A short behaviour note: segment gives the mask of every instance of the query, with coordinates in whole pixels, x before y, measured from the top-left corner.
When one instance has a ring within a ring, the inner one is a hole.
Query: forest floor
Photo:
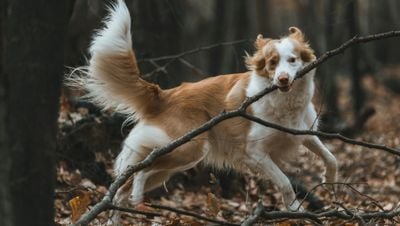
[[[339,163],[339,181],[345,184],[336,185],[334,192],[330,185],[316,186],[321,183],[324,167],[320,159],[304,149],[299,150],[299,155],[295,157],[293,161],[284,165],[283,169],[291,178],[295,178],[323,203],[323,209],[346,209],[362,213],[381,210],[392,210],[400,207],[400,158],[380,150],[369,149],[344,143],[336,140],[325,140],[323,141],[337,158]],[[162,187],[149,194],[147,201],[152,203],[190,211],[204,216],[234,223],[240,223],[253,212],[260,198],[267,209],[276,210],[284,210],[280,192],[268,181],[260,183],[255,175],[249,172],[241,176],[234,176],[231,182],[221,179],[227,175],[207,168],[200,167],[180,174],[174,177]],[[372,107],[377,111],[365,124],[362,132],[356,135],[358,139],[394,147],[400,147],[400,94],[394,93],[370,76],[366,76],[362,81],[367,94],[367,105]],[[64,159],[59,161],[57,169],[57,177],[55,207],[56,216],[55,221],[58,225],[67,225],[71,223],[71,208],[68,202],[78,195],[85,197],[90,209],[92,205],[99,201],[107,190],[107,183],[97,183],[85,176],[80,169]],[[148,209],[164,215],[150,218],[143,215],[133,214],[123,214],[123,224],[131,225],[210,225],[203,221],[164,210]],[[344,121],[348,123],[352,121],[350,91],[350,81],[341,78],[339,96],[339,102]],[[87,116],[87,109],[72,112],[68,107],[62,109],[60,116],[60,128],[70,121],[76,121]],[[112,163],[115,153],[109,150],[96,151],[94,160],[105,166],[105,171],[111,175],[112,169]],[[283,219],[272,225],[313,225],[308,220],[287,220]],[[103,225],[107,219],[107,213],[102,213],[91,225]],[[329,225],[344,225],[344,221],[335,219],[324,221]],[[373,222],[380,224],[388,224],[392,221],[382,221],[377,219]],[[118,143],[122,139],[117,139],[111,149],[118,149]],[[348,221],[345,225],[357,225],[357,221]],[[256,225],[267,225],[266,221],[261,221]],[[306,208],[311,204],[307,201],[303,203]],[[320,101],[316,101],[316,106],[321,107]],[[101,119],[95,119],[95,123],[101,123]],[[231,190],[228,195],[224,189]],[[101,140],[101,135],[94,139]]]

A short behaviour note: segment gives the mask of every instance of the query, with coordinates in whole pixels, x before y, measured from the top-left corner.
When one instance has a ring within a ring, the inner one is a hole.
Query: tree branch
[[[204,76],[207,74],[200,69],[192,64],[186,60],[182,58],[180,58],[179,61],[184,65],[190,69],[196,74],[203,77]]]
[[[162,73],[167,74],[167,69],[171,64],[177,60],[178,60],[186,66],[193,70],[194,70],[194,72],[200,75],[204,75],[204,73],[199,69],[185,60],[184,61],[183,57],[197,53],[203,51],[212,49],[218,47],[227,46],[248,42],[252,41],[248,39],[241,39],[243,40],[239,40],[219,43],[201,47],[184,52],[177,54],[159,57],[138,60],[138,63],[145,62],[147,62],[151,64],[155,67],[155,69],[148,73],[141,75],[141,77],[146,79],[151,77],[155,74],[159,72],[164,72]],[[162,61],[165,60],[170,60],[162,66],[161,66],[156,62],[158,61]]]
[[[265,220],[273,220],[275,221],[281,219],[308,219],[314,221],[317,219],[318,221],[322,221],[330,219],[357,220],[360,220],[355,218],[354,214],[363,219],[364,222],[374,219],[392,219],[400,216],[400,210],[394,211],[380,211],[369,213],[347,213],[347,211],[340,211],[335,209],[333,210],[328,210],[320,213],[304,212],[279,211],[263,212],[262,217]]]
[[[100,213],[108,209],[108,207],[112,202],[112,200],[118,190],[132,174],[149,166],[160,156],[170,153],[176,148],[190,141],[195,137],[208,130],[222,121],[231,118],[245,115],[245,111],[249,105],[255,102],[267,94],[277,89],[277,86],[272,86],[251,97],[247,98],[237,110],[227,112],[223,112],[208,121],[198,128],[191,131],[161,148],[156,148],[142,161],[127,168],[127,170],[115,179],[115,180],[110,186],[108,191],[102,200],[93,207],[89,212],[85,213],[75,225],[86,225],[96,217]],[[300,78],[330,58],[341,53],[350,46],[358,43],[362,43],[387,38],[400,36],[400,31],[392,31],[389,32],[361,37],[356,36],[349,40],[339,47],[324,54],[319,58],[305,67],[296,74],[296,79]],[[313,130],[311,135],[320,135],[330,139],[338,139],[358,145],[366,146],[366,143],[343,137],[337,134],[333,134],[327,135],[323,133],[319,134],[315,133]],[[389,148],[382,145],[376,145],[367,143],[368,147],[384,150],[394,154],[399,154],[398,150]],[[153,61],[175,58],[179,58],[185,55],[200,51],[198,50],[193,50],[185,53],[164,57],[152,59]],[[262,121],[266,126],[270,127],[275,126],[275,130],[279,128],[283,130],[279,125],[273,125],[268,122]],[[258,119],[251,117],[247,117],[256,120],[257,122]],[[284,128],[290,131],[291,129]],[[300,135],[306,135],[304,133]]]
[[[241,39],[243,40],[239,40],[224,42],[218,43],[206,46],[204,46],[187,51],[176,54],[158,57],[138,60],[138,63],[156,61],[161,61],[165,60],[176,59],[184,57],[190,55],[192,55],[199,52],[208,50],[219,47],[225,46],[229,46],[244,43],[253,41],[249,39]]]
[[[349,138],[337,133],[329,133],[317,131],[309,130],[302,130],[292,129],[285,127],[269,122],[263,120],[257,117],[240,112],[240,116],[249,120],[265,126],[266,127],[272,128],[294,135],[313,135],[326,139],[337,139],[350,144],[381,150],[400,156],[400,150],[382,145],[366,142],[361,141]]]
[[[257,206],[255,210],[254,211],[253,215],[251,215],[241,223],[241,226],[250,226],[254,224],[261,216],[265,210],[265,209],[263,205],[261,200],[259,200],[257,204]]]
[[[341,203],[337,202],[335,202],[333,203],[339,206],[344,209],[345,213],[358,219],[359,223],[361,226],[365,226],[366,224],[363,218],[358,214],[350,210]]]
[[[152,208],[166,210],[168,211],[177,213],[177,214],[189,216],[202,220],[220,225],[236,226],[240,225],[238,224],[232,223],[218,220],[206,217],[195,213],[171,207],[155,204],[148,204],[146,205]]]
[[[135,214],[145,215],[146,217],[150,217],[163,216],[162,214],[158,213],[151,212],[145,211],[141,211],[130,208],[122,207],[113,205],[109,205],[108,208],[110,209],[119,211],[124,212]]]
[[[362,225],[373,219],[386,219],[391,220],[396,217],[400,217],[400,210],[386,211],[380,211],[369,213],[359,213],[348,209],[340,203],[334,203],[343,208],[343,210],[331,209],[320,213],[306,212],[278,211],[267,211],[260,201],[258,204],[253,214],[248,217],[240,224],[223,221],[210,218],[191,212],[171,207],[154,204],[148,204],[146,205],[152,208],[164,210],[191,217],[208,222],[220,225],[239,226],[237,225],[246,226],[250,226],[259,221],[278,222],[276,221],[287,219],[306,219],[314,223],[323,225],[323,221],[326,221],[335,219],[350,220],[357,220]],[[151,217],[158,216],[162,217],[163,215],[159,213],[138,211],[131,208],[127,208],[110,205],[107,208],[129,213],[145,215]]]

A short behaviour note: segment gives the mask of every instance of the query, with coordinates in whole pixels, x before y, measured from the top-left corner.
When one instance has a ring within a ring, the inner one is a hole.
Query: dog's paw
[[[132,205],[137,205],[141,203],[142,203],[142,202],[144,198],[143,196],[135,196],[131,195],[129,198],[130,201]]]
[[[304,212],[305,210],[301,205],[301,204],[298,200],[294,200],[287,208],[289,211],[298,212]]]
[[[115,216],[111,217],[112,218],[108,219],[105,225],[108,226],[117,226],[121,225],[120,223],[120,219],[119,215],[118,217],[113,217]]]

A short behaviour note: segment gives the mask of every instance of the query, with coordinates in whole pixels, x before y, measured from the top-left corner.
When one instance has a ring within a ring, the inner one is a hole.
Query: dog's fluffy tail
[[[140,118],[141,115],[145,114],[157,105],[160,89],[157,85],[151,84],[141,79],[134,52],[132,49],[131,28],[131,20],[129,12],[126,5],[123,0],[118,0],[109,10],[109,15],[105,20],[105,26],[95,35],[91,44],[90,51],[91,56],[89,64],[84,70],[77,70],[82,72],[86,75],[79,77],[70,79],[84,88],[89,93],[85,96],[92,101],[105,109],[112,108],[119,112],[130,114],[135,113],[135,118]]]

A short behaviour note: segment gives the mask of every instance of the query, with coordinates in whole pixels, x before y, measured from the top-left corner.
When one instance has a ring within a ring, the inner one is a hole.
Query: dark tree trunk
[[[3,54],[0,54],[0,200],[0,225],[12,225],[12,211],[9,182],[9,177],[11,165],[10,152],[9,148],[10,146],[8,138],[7,128],[6,124],[7,120],[8,107],[6,98],[7,98],[6,94],[7,92],[6,79],[3,72]],[[3,42],[4,32],[4,21],[6,13],[5,2],[4,0],[0,0],[0,7],[1,13],[0,18],[0,51],[2,51],[4,46]]]
[[[323,124],[322,129],[327,131],[336,130],[340,119],[340,114],[338,106],[337,87],[336,83],[336,79],[337,72],[336,68],[332,67],[333,63],[329,63],[321,66],[318,70],[318,72],[321,76],[321,93],[323,96],[323,104],[326,108],[326,112],[323,118]],[[323,38],[325,42],[322,52],[325,52],[335,47],[334,38],[334,13],[336,9],[334,0],[327,0],[323,2],[325,19],[325,26],[322,28],[324,32],[324,36]]]
[[[58,101],[63,71],[63,42],[65,23],[65,1],[50,1],[40,0],[34,1],[12,0],[1,0],[1,23],[0,104],[0,164],[1,168],[0,185],[1,204],[0,209],[0,225],[12,226],[17,225],[54,225],[53,212],[53,195],[55,176],[54,158],[57,127],[57,121]]]
[[[362,87],[361,74],[359,68],[359,47],[360,46],[356,45],[351,48],[350,53],[350,71],[352,75],[352,95],[353,99],[354,117],[358,117],[363,106],[365,100],[365,96],[364,91]],[[357,1],[350,1],[347,11],[349,22],[349,28],[350,36],[353,36],[359,33],[359,28],[357,20],[358,20],[358,14]]]

